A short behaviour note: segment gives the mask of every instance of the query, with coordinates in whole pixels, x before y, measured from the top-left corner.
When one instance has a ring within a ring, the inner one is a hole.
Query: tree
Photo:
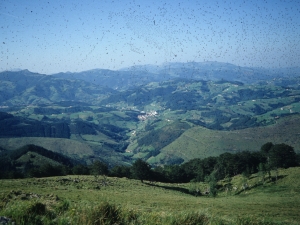
[[[251,175],[251,171],[248,165],[247,164],[246,168],[242,173],[242,175],[248,179],[249,179]]]
[[[74,175],[88,175],[90,174],[89,171],[88,167],[81,164],[79,164],[75,166],[72,168],[72,171]]]
[[[169,165],[164,167],[164,174],[167,179],[171,182],[177,182],[181,183],[183,182],[187,182],[189,181],[188,177],[189,178],[185,172],[185,171],[181,166],[177,165]]]
[[[270,150],[268,155],[269,157],[270,162],[269,163],[271,168],[285,168],[292,167],[297,165],[296,156],[296,154],[293,148],[293,147],[290,146],[286,144],[282,143],[283,144],[277,144],[273,146]]]
[[[134,177],[135,178],[139,179],[143,184],[143,180],[148,179],[150,178],[151,172],[151,166],[146,162],[141,159],[137,159],[133,164],[131,168],[132,169],[132,173]]]
[[[300,154],[298,154],[300,153],[296,154],[296,160],[297,166],[300,166]]]
[[[130,178],[131,174],[130,169],[130,167],[121,165],[120,166],[116,166],[111,169],[110,174],[111,176],[118,177],[125,177]]]
[[[217,185],[216,170],[214,170],[210,175],[206,177],[206,182],[208,182],[209,186],[209,195],[213,197],[216,197],[217,193]]]
[[[242,181],[241,179],[242,182],[242,186],[244,192],[248,187],[248,182],[249,176],[247,176],[248,174],[247,173],[242,175]]]
[[[278,168],[285,168],[292,167],[297,165],[296,153],[294,151],[293,147],[290,146],[286,144],[282,143],[283,144],[276,144],[271,147],[267,152],[267,161],[269,176],[270,178],[270,171],[274,169],[275,172],[276,182],[278,178]]]
[[[260,150],[262,150],[260,151],[266,155],[268,155],[269,152],[273,146],[274,146],[272,142],[268,142],[266,143],[263,145],[262,145]]]
[[[214,168],[217,168],[217,175],[216,173],[217,179],[221,179],[225,177],[227,176],[225,175],[233,175],[234,173],[233,168],[235,168],[235,163],[238,162],[234,160],[234,155],[230,153],[223,153],[218,157],[216,167]]]
[[[108,173],[108,167],[105,163],[101,162],[98,160],[96,160],[91,166],[91,174],[96,175],[107,175]]]
[[[264,163],[260,163],[258,169],[259,173],[258,174],[260,178],[261,183],[264,184],[265,180],[265,176],[267,172],[267,169]]]
[[[224,178],[224,183],[225,181],[224,185],[223,183],[225,190],[227,196],[228,192],[231,194],[232,189],[232,185],[231,180],[232,182],[232,177],[228,176],[230,175],[225,175],[227,176]]]

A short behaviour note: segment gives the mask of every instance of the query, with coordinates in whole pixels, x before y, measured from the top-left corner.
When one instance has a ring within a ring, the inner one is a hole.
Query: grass
[[[20,138],[0,138],[0,147],[2,147],[9,150],[13,150],[24,146],[30,144],[32,144],[40,146],[52,151],[67,155],[67,156],[71,156],[71,157],[75,155],[80,158],[84,155],[88,156],[90,155],[94,155],[94,153],[92,149],[86,144],[75,140],[59,138],[53,138],[33,137],[24,137]]]
[[[296,153],[300,151],[299,135],[300,131],[299,120],[299,115],[296,115],[279,119],[275,124],[263,127],[257,127],[231,131],[225,131],[211,130],[200,126],[194,127],[186,131],[178,138],[173,142],[162,149],[161,154],[168,155],[177,156],[182,158],[187,161],[194,158],[203,158],[211,156],[217,156],[227,151],[229,152],[242,151],[258,151],[262,145],[267,142],[280,143],[285,143],[294,147]],[[157,157],[161,157],[159,154]]]
[[[100,142],[100,143],[104,142],[108,143],[117,144],[115,140],[102,133],[99,132],[97,135],[81,135],[81,137],[85,140],[89,142]]]
[[[43,178],[36,178],[16,180],[0,180],[0,215],[6,216],[13,219],[19,224],[299,224],[300,218],[299,212],[300,208],[300,167],[279,170],[280,179],[276,183],[270,182],[254,186],[259,182],[255,173],[247,181],[251,187],[247,190],[227,193],[220,187],[218,196],[214,198],[205,196],[196,197],[188,192],[196,186],[202,191],[206,190],[207,184],[201,183],[175,184],[142,182],[123,178],[102,178],[96,179],[92,176],[74,176]],[[240,175],[231,179],[232,186],[240,186],[244,178]],[[28,218],[28,212],[32,212],[32,217]],[[224,180],[218,184],[222,187]]]

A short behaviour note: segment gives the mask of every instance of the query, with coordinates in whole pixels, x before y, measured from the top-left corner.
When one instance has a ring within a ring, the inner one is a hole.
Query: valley
[[[289,79],[295,81],[298,76],[297,70],[293,70],[294,74],[289,73],[279,76],[273,71],[236,67],[231,64],[214,63],[208,64],[195,63],[183,65],[172,64],[171,70],[144,68],[138,68],[117,71],[95,70],[77,73],[46,75],[32,73],[28,70],[13,72],[0,72],[1,116],[0,147],[4,149],[15,149],[27,144],[35,144],[89,163],[96,159],[100,159],[112,166],[120,164],[128,165],[137,158],[141,158],[154,165],[160,165],[185,162],[194,158],[202,158],[218,155],[225,152],[257,151],[264,142],[271,141],[277,143],[286,143],[294,147],[297,153],[300,148],[297,139],[299,135],[300,85],[296,82],[287,83]],[[194,74],[190,79],[187,74]],[[120,84],[118,77],[122,77]],[[210,76],[206,76],[209,70]],[[284,81],[287,85],[283,86]]]
[[[246,68],[214,62],[215,63],[172,64],[168,70],[150,67],[132,68],[116,71],[96,70],[73,73],[46,75],[34,73],[27,70],[11,72],[5,71],[0,73],[0,181],[0,215],[4,215],[20,224],[105,224],[281,224],[298,224],[299,199],[300,131],[300,74],[297,69],[278,72],[253,68]]]

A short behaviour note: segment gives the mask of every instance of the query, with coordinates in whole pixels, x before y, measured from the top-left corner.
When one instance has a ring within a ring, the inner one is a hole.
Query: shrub
[[[121,210],[117,207],[114,205],[105,202],[97,206],[93,209],[92,210],[89,216],[89,218],[90,222],[94,225],[102,225],[119,224],[123,224],[123,219],[121,215]]]
[[[39,202],[35,202],[31,204],[30,204],[28,208],[26,210],[26,214],[30,214],[43,215],[46,213],[46,208],[45,204]]]
[[[21,207],[22,209],[12,211],[9,216],[10,217],[15,221],[16,221],[16,224],[21,225],[40,225],[45,224],[45,217],[47,213],[46,206],[45,204],[38,202],[33,202],[28,205],[24,206],[23,204]]]

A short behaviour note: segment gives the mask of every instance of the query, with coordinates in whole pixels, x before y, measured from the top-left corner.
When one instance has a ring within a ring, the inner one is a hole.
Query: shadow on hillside
[[[198,196],[196,194],[189,191],[188,189],[180,187],[176,187],[170,186],[160,185],[153,183],[144,183],[144,184],[155,187],[162,188],[168,190],[177,191],[182,193],[187,194],[194,196]]]

